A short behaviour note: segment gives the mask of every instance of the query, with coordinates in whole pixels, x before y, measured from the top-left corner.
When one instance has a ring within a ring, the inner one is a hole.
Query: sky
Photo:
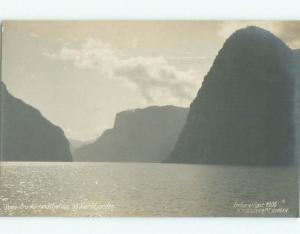
[[[251,25],[259,26],[270,31],[279,37],[293,49],[300,48],[300,23],[288,21],[140,21],[7,21],[2,24],[2,78],[8,89],[13,95],[40,110],[44,117],[62,128],[68,138],[85,141],[97,138],[104,130],[113,127],[115,115],[121,111],[155,105],[172,105],[188,107],[196,95],[204,78],[211,66],[215,57],[226,39],[236,30]]]

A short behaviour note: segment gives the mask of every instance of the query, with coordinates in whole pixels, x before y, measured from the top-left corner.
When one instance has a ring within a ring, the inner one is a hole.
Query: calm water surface
[[[285,167],[257,167],[168,164],[134,163],[34,163],[6,162],[1,164],[0,199],[0,215],[5,216],[142,216],[296,216],[298,211],[298,173],[296,169]]]

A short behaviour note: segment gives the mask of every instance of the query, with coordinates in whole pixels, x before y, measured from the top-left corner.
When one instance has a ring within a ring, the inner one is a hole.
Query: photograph
[[[1,26],[0,134],[0,216],[5,217],[203,217],[299,217],[299,180],[300,124],[300,21],[290,21],[162,20],[5,20]]]

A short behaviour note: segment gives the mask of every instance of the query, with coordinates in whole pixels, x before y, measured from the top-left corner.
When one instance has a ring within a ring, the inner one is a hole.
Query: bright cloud
[[[114,48],[109,44],[90,39],[79,48],[75,48],[68,45],[63,46],[58,52],[54,53],[45,52],[44,55],[50,58],[65,61],[71,61],[74,65],[80,69],[95,69],[109,79],[116,79],[132,88],[138,89],[145,101],[149,104],[161,104],[188,105],[195,96],[201,84],[201,79],[194,70],[183,71],[170,64],[166,58],[162,57],[143,57],[145,56],[132,57],[124,56],[121,52]]]

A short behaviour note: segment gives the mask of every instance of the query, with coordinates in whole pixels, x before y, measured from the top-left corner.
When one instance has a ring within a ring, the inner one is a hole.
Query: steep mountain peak
[[[207,83],[226,81],[236,79],[240,80],[253,79],[259,80],[272,81],[275,77],[284,79],[285,75],[273,76],[269,74],[286,74],[291,73],[291,65],[293,58],[290,48],[286,44],[273,34],[270,32],[261,28],[253,26],[250,26],[236,31],[227,39],[215,59],[211,69],[205,78],[203,84],[204,88]],[[242,77],[241,74],[245,74]]]
[[[294,132],[293,123],[294,79],[294,58],[292,50],[273,34],[263,29],[251,26],[237,31],[226,40],[223,47],[219,52],[199,91],[197,96],[192,103],[186,124],[181,133],[175,148],[167,162],[207,163],[212,164],[260,164],[258,165],[289,163],[293,160],[293,136]]]
[[[233,44],[236,46],[242,46],[244,50],[246,45],[250,46],[253,45],[257,46],[261,46],[265,48],[274,47],[276,47],[276,50],[284,48],[285,49],[289,49],[289,48],[285,43],[272,33],[271,32],[261,28],[254,26],[248,26],[248,27],[240,29],[236,31],[226,40],[224,45],[223,47],[225,48],[231,44]]]

